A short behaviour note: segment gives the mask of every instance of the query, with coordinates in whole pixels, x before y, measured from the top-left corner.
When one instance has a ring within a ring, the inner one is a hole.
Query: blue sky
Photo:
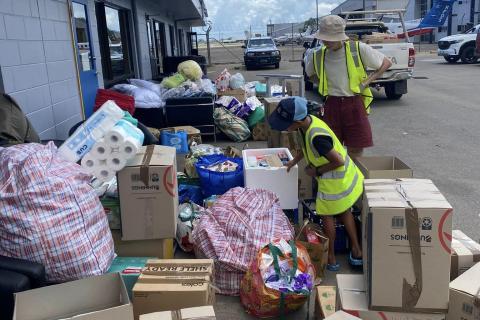
[[[276,23],[297,22],[306,20],[311,17],[316,17],[316,0],[205,0],[206,5],[208,10],[209,18],[213,23],[212,33],[215,38],[221,37],[226,38],[231,36],[237,38],[242,38],[245,30],[248,30],[251,24],[253,32],[266,33],[266,26],[269,22]],[[331,10],[337,6],[343,0],[318,0],[319,16],[329,14]]]

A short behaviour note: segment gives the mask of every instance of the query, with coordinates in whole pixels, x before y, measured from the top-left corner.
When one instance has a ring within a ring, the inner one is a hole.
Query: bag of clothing
[[[241,142],[247,140],[250,136],[251,132],[246,121],[236,116],[229,111],[222,107],[218,108],[215,108],[214,115],[214,121],[216,126],[231,139],[235,142]]]
[[[277,239],[272,242],[261,249],[258,253],[255,260],[246,274],[242,281],[240,297],[243,305],[248,313],[258,318],[263,318],[278,317],[299,309],[303,306],[309,297],[314,286],[315,270],[306,248],[302,245],[294,240],[288,241],[284,239]]]
[[[6,147],[18,144],[35,142],[40,144],[40,139],[30,122],[14,99],[6,94],[0,94],[0,147]]]
[[[51,142],[47,145],[31,143],[0,149],[0,255],[38,262],[45,266],[47,281],[64,282],[103,274],[108,270],[115,256],[114,245],[106,214],[95,191],[90,185],[91,176],[86,174],[80,166],[66,160],[58,152],[54,144]]]
[[[254,189],[237,187],[230,190],[216,200],[211,208],[207,210],[208,214],[201,217],[199,223],[193,230],[192,236],[197,257],[206,257],[215,261],[215,286],[219,289],[219,293],[227,295],[240,295],[240,282],[256,258],[259,250],[275,239],[283,238],[288,241],[293,239],[294,232],[288,219],[281,209],[279,201],[275,193],[261,189]]]

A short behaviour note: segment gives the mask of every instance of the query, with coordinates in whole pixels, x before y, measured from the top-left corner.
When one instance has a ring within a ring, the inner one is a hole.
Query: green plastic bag
[[[181,84],[187,80],[182,74],[178,73],[164,79],[161,83],[161,85],[165,87],[170,89],[179,87]]]
[[[254,126],[260,122],[266,121],[265,120],[265,111],[263,107],[257,107],[250,115],[247,120],[247,121],[249,128],[253,128]]]

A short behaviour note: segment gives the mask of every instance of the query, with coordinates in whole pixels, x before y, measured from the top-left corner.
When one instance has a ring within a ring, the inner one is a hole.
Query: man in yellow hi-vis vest
[[[329,251],[327,268],[331,271],[339,271],[339,266],[334,255],[335,228],[334,217],[338,217],[345,226],[352,244],[352,250],[348,261],[353,265],[362,265],[362,255],[354,220],[350,209],[363,193],[363,183],[364,177],[334,133],[326,123],[315,116],[307,115],[307,102],[304,98],[293,97],[281,100],[277,108],[269,117],[269,123],[272,129],[280,131],[292,131],[299,130],[303,139],[303,152],[296,157],[287,164],[288,171],[305,157],[308,164],[306,171],[308,175],[316,178],[318,185],[318,192],[316,202],[316,213],[322,216],[324,229],[329,241]]]
[[[345,32],[346,21],[340,17],[333,14],[322,18],[319,24],[319,30],[315,37],[323,42],[323,46],[313,53],[313,62],[307,63],[306,72],[308,76],[316,76],[318,80],[318,87],[320,95],[326,98],[323,119],[335,133],[341,142],[345,145],[350,156],[354,158],[362,155],[363,149],[373,145],[372,134],[368,116],[373,98],[369,85],[373,81],[379,77],[392,65],[391,61],[380,52],[363,43],[356,41],[350,41]],[[368,76],[365,69],[367,67],[376,70]]]

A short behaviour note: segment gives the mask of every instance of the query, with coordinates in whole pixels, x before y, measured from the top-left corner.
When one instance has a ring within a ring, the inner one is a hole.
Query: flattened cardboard
[[[329,316],[324,319],[327,320],[361,320],[361,319],[357,317],[343,311],[338,311]]]
[[[127,241],[123,241],[121,238],[121,234],[120,230],[112,230],[112,235],[114,242],[114,246],[115,252],[118,256],[127,257],[131,257],[146,256],[167,259],[173,259],[174,255],[174,240],[172,239],[139,240]]]
[[[142,147],[135,157],[129,161],[126,167],[117,174],[121,212],[122,228],[122,240],[142,240],[175,238],[177,225],[176,220],[178,209],[178,194],[176,184],[176,148],[156,145],[154,146]]]
[[[15,294],[15,308],[13,320],[33,320],[56,319],[101,320],[133,320],[132,304],[131,304],[124,284],[121,276],[117,272],[108,274],[41,288],[18,293]]]
[[[365,179],[384,179],[407,178],[413,178],[413,170],[409,166],[399,159],[393,156],[366,156],[364,157],[358,157],[355,161],[357,165],[361,171],[364,175]]]
[[[450,283],[450,299],[449,310],[447,316],[447,320],[476,320],[480,318],[480,263],[477,263],[472,267]]]
[[[317,320],[320,320],[328,317],[332,315],[336,312],[336,297],[337,295],[335,286],[316,286],[316,294],[315,315]]]
[[[390,312],[385,312],[369,310],[366,289],[363,275],[359,274],[337,274],[337,298],[338,308],[364,320],[445,320],[445,314],[406,313]]]
[[[480,244],[474,241],[466,235],[460,230],[453,230],[452,235],[452,242],[451,273],[451,280],[453,280],[466,271],[478,262],[480,262]]]
[[[450,271],[450,241],[452,217],[452,210],[451,206],[431,181],[424,179],[366,179],[365,184],[365,204],[362,218],[364,238],[364,270],[368,285],[367,289],[370,309],[382,311],[436,313],[446,313],[448,306],[448,286]],[[404,287],[404,278],[411,287],[421,281],[421,292]],[[405,289],[405,299],[402,293]]]
[[[215,320],[216,318],[213,306],[205,306],[201,307],[188,308],[179,310],[171,311],[160,312],[142,315],[140,315],[140,320],[197,320],[195,319],[204,320]]]
[[[190,259],[181,259],[177,260],[149,260],[133,289],[133,299],[134,311],[136,318],[140,315],[154,312],[163,311],[176,310],[186,308],[213,305],[215,298],[215,293],[211,283],[213,272],[213,260],[205,259],[200,260]]]

